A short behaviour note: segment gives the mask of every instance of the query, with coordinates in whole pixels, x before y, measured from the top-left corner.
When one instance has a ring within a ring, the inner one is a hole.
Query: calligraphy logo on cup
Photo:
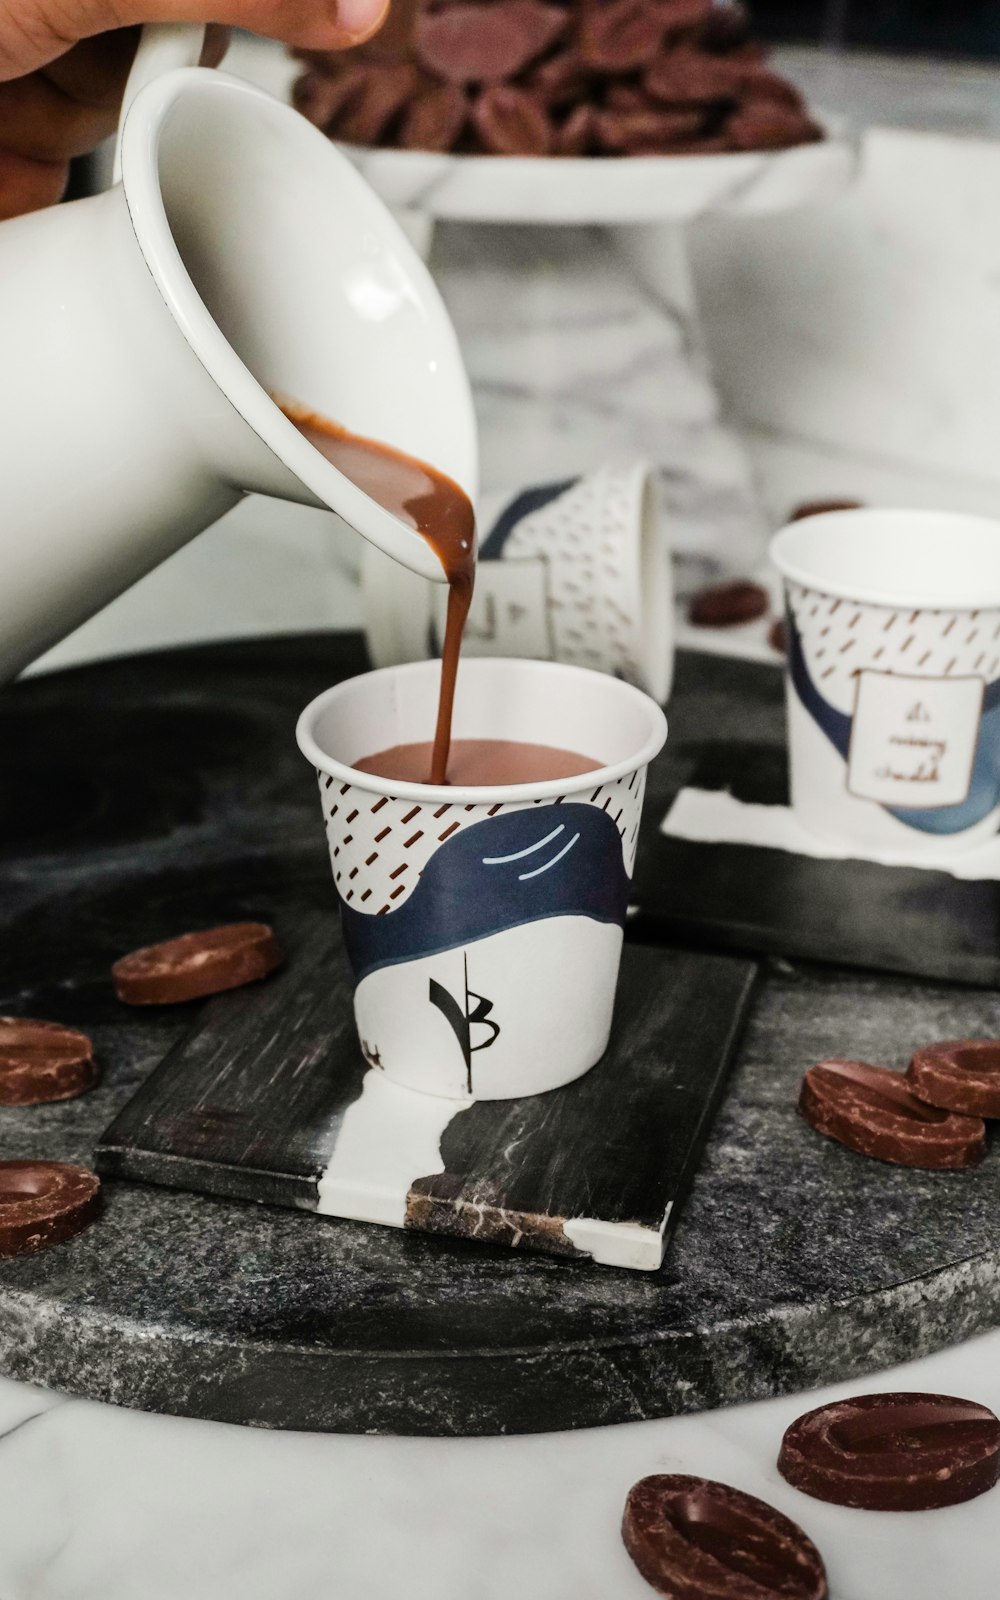
[[[527,807],[407,807],[396,824],[390,801],[364,816],[352,793],[337,796],[335,816],[328,821],[347,952],[356,979],[355,1008],[368,1062],[424,1088],[428,1077],[420,1063],[432,1061],[436,1092],[470,1096],[517,1093],[523,1071],[537,1054],[555,1060],[554,1040],[566,1060],[578,1060],[593,1044],[596,1018],[610,1014],[642,797],[642,774],[636,773],[584,795]],[[385,882],[389,898],[379,900],[374,886]]]

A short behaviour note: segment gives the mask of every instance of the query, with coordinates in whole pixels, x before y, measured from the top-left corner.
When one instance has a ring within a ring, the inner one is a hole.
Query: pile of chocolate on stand
[[[701,154],[780,149],[822,139],[823,131],[811,117],[798,90],[770,68],[739,0],[393,0],[386,23],[369,42],[346,52],[299,52],[307,67],[295,86],[296,107],[332,138],[352,144],[468,154],[604,157]]]

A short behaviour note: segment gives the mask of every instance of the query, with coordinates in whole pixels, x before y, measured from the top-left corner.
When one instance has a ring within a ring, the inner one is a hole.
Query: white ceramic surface
[[[402,1087],[455,1099],[508,1099],[559,1087],[586,1072],[604,1054],[610,1030],[629,880],[632,876],[647,764],[664,744],[667,724],[658,706],[641,692],[615,679],[561,663],[491,659],[465,661],[458,678],[452,737],[513,740],[568,749],[600,764],[580,777],[486,788],[405,783],[358,772],[351,764],[380,750],[432,736],[441,670],[431,661],[384,669],[330,688],[307,707],[298,722],[298,744],[317,773],[334,881],[343,906],[346,943],[357,981],[354,1012],[365,1059]]]
[[[1000,522],[946,513],[866,510],[830,513],[790,524],[771,542],[772,557],[785,579],[789,636],[787,691],[792,807],[803,825],[862,852],[918,860],[924,852],[972,848],[995,834],[1000,813],[1000,758],[995,687],[1000,681]]]
[[[122,133],[122,184],[98,196],[7,222],[0,232],[0,338],[7,380],[2,417],[5,467],[0,495],[4,605],[0,614],[0,679],[12,673],[227,510],[248,490],[334,508],[346,522],[430,579],[443,576],[425,541],[344,478],[307,443],[270,398],[271,389],[301,397],[340,421],[431,460],[474,491],[477,453],[469,395],[454,333],[433,284],[396,224],[347,162],[296,113],[248,86],[201,68],[173,70],[144,87],[131,104]]]
[[[1000,1411],[1000,1332],[888,1372],[810,1394],[706,1414],[569,1434],[471,1440],[404,1439],[284,1434],[121,1411],[0,1381],[0,1591],[6,1600],[298,1600],[307,1594],[345,1600],[619,1600],[650,1600],[651,1592],[623,1551],[619,1529],[625,1494],[636,1479],[653,1472],[690,1472],[720,1479],[770,1501],[806,1528],[826,1557],[831,1600],[996,1600],[997,1491],[956,1508],[917,1514],[864,1513],[827,1505],[790,1489],[774,1467],[781,1432],[803,1411],[827,1399],[880,1390],[922,1390],[967,1396]]]
[[[853,172],[856,153],[837,125],[830,124],[826,140],[781,151],[614,159],[474,156],[340,146],[386,202],[395,208],[421,212],[442,221],[603,224],[692,219],[712,210],[748,215],[784,210],[840,190]]]

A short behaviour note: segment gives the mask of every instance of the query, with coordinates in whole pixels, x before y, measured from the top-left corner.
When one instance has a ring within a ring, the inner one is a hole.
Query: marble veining
[[[318,1213],[346,1217],[402,1228],[406,1222],[407,1197],[414,1177],[442,1172],[441,1138],[451,1119],[467,1108],[468,1102],[412,1092],[391,1083],[377,1070],[366,1071],[360,1097],[349,1106],[344,1114],[330,1161],[318,1180]]]
[[[833,1600],[933,1600],[952,1592],[967,1600],[995,1600],[996,1491],[960,1507],[906,1516],[855,1512],[810,1499],[786,1485],[774,1466],[782,1431],[804,1408],[850,1394],[888,1389],[920,1389],[968,1396],[1000,1410],[1000,1332],[851,1384],[730,1410],[574,1434],[456,1441],[267,1434],[215,1424],[154,1417],[56,1397],[0,1379],[0,1593],[8,1600],[298,1600],[304,1594],[331,1594],[342,1600],[483,1600],[649,1600],[651,1593],[626,1556],[617,1530],[630,1483],[650,1472],[686,1471],[721,1479],[766,1499],[803,1525],[824,1553]]]
[[[970,1035],[995,1026],[993,992],[777,963],[760,989],[728,1092],[661,1271],[624,1274],[581,1262],[284,1211],[139,1184],[109,1183],[105,1215],[70,1248],[0,1264],[0,1365],[10,1375],[108,1399],[193,1414],[252,1417],[263,1425],[484,1434],[503,1428],[574,1427],[730,1403],[880,1366],[985,1328],[1000,1319],[1000,1283],[995,1234],[997,1149],[974,1172],[947,1176],[876,1167],[810,1134],[793,1109],[802,1065],[835,1052],[898,1061],[913,1039]],[[328,868],[315,816],[315,779],[291,740],[296,710],[332,675],[357,669],[358,639],[319,638],[204,648],[31,681],[5,692],[0,736],[21,757],[11,824],[20,855],[4,881],[0,1008],[68,1020],[93,1031],[105,1076],[94,1093],[63,1106],[0,1113],[4,1150],[91,1160],[96,1139],[192,1021],[188,1016],[124,1014],[107,983],[112,957],[181,928],[258,915],[287,928],[290,912],[330,905]],[[685,780],[691,740],[747,740],[747,712],[712,657],[681,657],[672,711],[674,734],[648,775],[653,820]],[[763,735],[782,724],[780,675],[747,667],[760,681],[753,721]],[[61,777],[14,736],[28,715],[46,751],[59,750]],[[481,1135],[482,1107],[473,1107],[444,1129],[443,1145]],[[314,1151],[299,1149],[303,1203],[315,1206]],[[694,1035],[719,1020],[719,1006],[687,1006]],[[586,1192],[560,1215],[595,1215]],[[632,959],[663,959],[630,939]],[[62,799],[71,783],[77,808],[68,816]],[[324,1113],[325,1082],[317,1080],[317,1116]]]
[[[497,495],[591,471],[595,462],[641,456],[660,467],[663,527],[671,548],[695,562],[700,575],[714,563],[747,564],[760,558],[764,531],[746,458],[722,420],[682,252],[673,257],[674,280],[651,280],[643,270],[642,247],[629,230],[620,236],[598,227],[559,227],[447,223],[436,228],[430,262],[457,329],[472,382],[481,434],[483,492]]]

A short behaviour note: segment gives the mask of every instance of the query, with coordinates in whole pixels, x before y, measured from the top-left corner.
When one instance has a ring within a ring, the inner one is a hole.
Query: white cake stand
[[[415,212],[437,221],[580,226],[689,221],[709,213],[758,215],[782,211],[837,193],[853,174],[857,151],[838,129],[828,125],[826,140],[781,151],[632,158],[561,158],[476,156],[342,146],[387,204],[398,210]]]
[[[823,141],[778,152],[635,158],[504,158],[343,147],[381,197],[394,209],[431,265],[457,328],[475,394],[481,436],[483,509],[524,487],[571,477],[612,456],[643,455],[662,467],[664,508],[681,591],[695,587],[720,569],[746,572],[759,561],[766,532],[743,447],[723,422],[690,271],[686,225],[706,216],[765,217],[834,196],[847,184],[856,166],[857,149],[833,126]]]

